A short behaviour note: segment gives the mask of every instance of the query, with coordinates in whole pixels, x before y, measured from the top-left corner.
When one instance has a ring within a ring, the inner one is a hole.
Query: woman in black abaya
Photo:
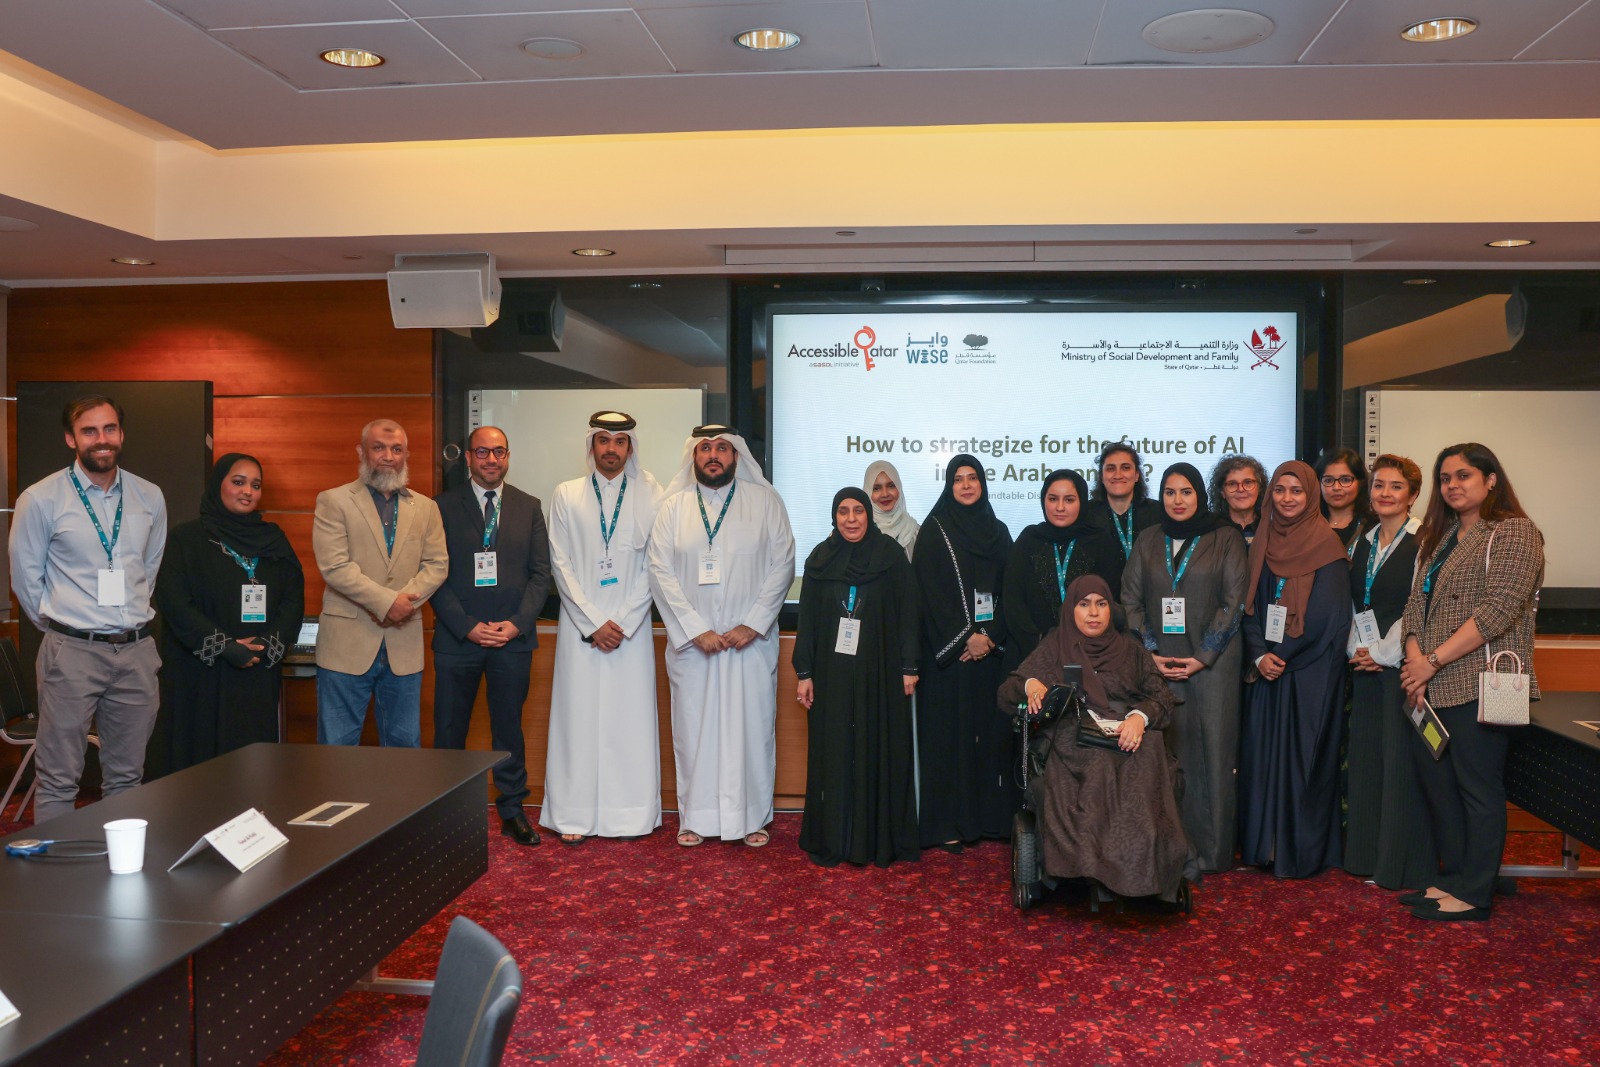
[[[805,562],[793,663],[798,679],[797,699],[809,709],[807,796],[798,844],[816,864],[830,868],[841,861],[882,865],[919,858],[910,697],[917,683],[916,593],[910,566],[899,543],[875,527],[870,500],[862,490],[847,487],[834,496],[833,533],[813,550]]]
[[[918,661],[923,671],[917,697],[917,738],[921,780],[920,836],[923,847],[938,845],[956,853],[981,838],[1009,839],[1011,818],[1021,801],[1012,766],[1015,743],[1010,721],[995,712],[995,694],[1005,673],[1001,660],[1007,632],[1000,600],[1005,562],[1013,540],[989,504],[983,466],[974,456],[961,454],[948,461],[944,490],[921,527],[912,559],[919,595],[921,646]]]

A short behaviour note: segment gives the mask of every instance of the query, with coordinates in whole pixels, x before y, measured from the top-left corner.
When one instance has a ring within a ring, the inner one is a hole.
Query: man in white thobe
[[[633,437],[636,420],[620,412],[601,412],[592,417],[584,448],[590,474],[558,485],[551,498],[549,531],[552,571],[561,602],[553,680],[544,800],[538,822],[559,834],[563,843],[579,844],[589,836],[626,837],[645,836],[661,825],[659,738],[656,705],[655,659],[650,621],[651,596],[646,546],[663,490],[653,476],[641,469]]]
[[[779,652],[776,619],[794,574],[795,546],[786,509],[735,429],[714,425],[697,427],[685,444],[681,469],[664,496],[651,536],[649,555],[651,582],[668,637],[665,661],[672,691],[672,718],[680,824],[678,843],[689,848],[712,836],[757,847],[767,844],[775,778],[776,675]]]

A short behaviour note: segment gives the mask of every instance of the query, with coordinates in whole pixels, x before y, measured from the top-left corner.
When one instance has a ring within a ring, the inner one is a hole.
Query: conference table
[[[1585,723],[1600,723],[1600,693],[1548,692],[1530,707],[1531,726],[1513,730],[1506,763],[1505,781],[1508,801],[1564,832],[1561,865],[1519,865],[1502,867],[1501,874],[1521,877],[1600,878],[1600,868],[1580,865],[1580,843],[1600,849],[1600,733]]]
[[[127,1061],[141,1064],[255,1064],[351,987],[488,870],[484,775],[504,753],[258,743],[6,837],[67,840],[104,838],[103,823],[117,818],[148,820],[144,870],[112,876],[104,858],[73,860],[0,858],[0,987],[22,1012],[22,1019],[0,1028],[0,1064],[118,1063],[131,1047],[142,1050]],[[289,840],[242,874],[209,847],[170,871],[166,870],[206,833],[255,807]],[[291,826],[289,821],[328,801],[363,802],[369,806],[328,827]],[[179,995],[182,1041],[168,1043],[173,996]],[[115,1060],[93,1038],[114,1035]]]

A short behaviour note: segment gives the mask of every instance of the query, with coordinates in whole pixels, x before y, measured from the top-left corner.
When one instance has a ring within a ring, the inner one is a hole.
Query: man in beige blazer
[[[420,743],[420,699],[424,652],[421,604],[444,582],[448,567],[446,541],[438,507],[429,497],[408,490],[408,444],[404,428],[390,420],[375,420],[364,427],[358,449],[361,476],[355,481],[318,494],[312,539],[316,561],[326,583],[317,642],[319,744],[358,744],[368,703],[375,695],[379,740],[383,746],[418,747]]]

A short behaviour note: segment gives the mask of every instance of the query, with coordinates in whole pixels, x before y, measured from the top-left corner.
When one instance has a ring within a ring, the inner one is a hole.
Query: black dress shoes
[[[517,844],[532,847],[538,847],[541,841],[540,837],[530,824],[524,815],[520,814],[502,820],[502,834],[512,838]]]
[[[1488,908],[1473,907],[1459,911],[1445,911],[1436,906],[1432,908],[1417,907],[1412,910],[1412,915],[1417,918],[1426,920],[1448,922],[1479,921],[1487,921],[1492,914]]]

